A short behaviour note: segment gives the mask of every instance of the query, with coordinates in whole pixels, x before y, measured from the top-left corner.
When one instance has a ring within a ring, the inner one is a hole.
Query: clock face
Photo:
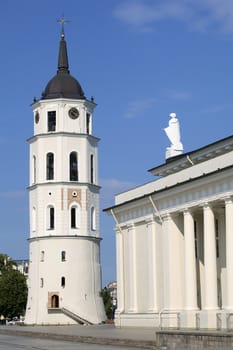
[[[35,123],[38,124],[39,123],[40,115],[39,117],[39,112],[37,111],[35,115]]]
[[[73,119],[77,119],[79,115],[79,112],[77,108],[73,107],[69,110],[69,112],[68,113],[70,118]]]

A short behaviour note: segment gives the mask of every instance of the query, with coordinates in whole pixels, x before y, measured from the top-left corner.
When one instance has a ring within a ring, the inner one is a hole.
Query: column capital
[[[146,218],[145,221],[146,225],[150,225],[155,222],[155,215],[151,215],[151,216]]]
[[[163,221],[168,221],[172,219],[171,214],[169,213],[167,213],[163,215],[162,216]]]
[[[185,208],[181,211],[183,214],[184,215],[189,215],[187,214],[193,215],[193,211],[195,211],[191,208],[187,207]]]
[[[129,232],[129,230],[133,230],[135,227],[135,225],[132,221],[130,224],[129,222],[126,226],[128,230]]]
[[[233,203],[233,199],[232,196],[228,195],[230,196],[227,196],[223,198],[225,203],[226,204],[224,205],[229,204]]]
[[[122,234],[121,228],[119,227],[117,227],[114,229],[115,231],[116,236],[117,234],[119,234],[117,235]]]
[[[213,209],[212,205],[213,204],[207,201],[205,202],[201,204],[200,203],[200,207],[204,208],[202,209],[204,210]]]

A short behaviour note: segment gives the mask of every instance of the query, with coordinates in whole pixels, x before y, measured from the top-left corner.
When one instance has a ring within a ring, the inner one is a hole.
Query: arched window
[[[90,157],[90,177],[91,183],[94,183],[95,179],[94,181],[94,157],[92,154]]]
[[[48,206],[47,211],[47,229],[52,230],[55,228],[55,210],[53,206]]]
[[[32,222],[31,220],[32,226],[32,231],[36,231],[36,209],[34,206],[32,209]]]
[[[46,166],[47,174],[46,179],[49,180],[53,180],[54,178],[54,154],[50,152],[50,153],[47,154],[46,159]]]
[[[76,209],[77,208],[73,207],[71,209],[71,228],[76,228]]]
[[[75,204],[70,207],[70,225],[71,229],[78,229],[80,226],[80,208],[78,204]]]
[[[54,225],[55,227],[54,222],[54,207],[50,207],[50,229],[54,229]]]
[[[32,172],[33,170],[32,179],[32,183],[36,183],[36,157],[34,154],[33,159],[33,167]]]
[[[77,152],[71,152],[70,155],[70,181],[78,181],[78,157]]]
[[[61,254],[61,260],[62,262],[66,261],[66,251],[62,251]]]
[[[61,277],[61,285],[64,289],[65,285],[65,277],[63,277],[65,276]]]
[[[96,230],[96,217],[95,208],[93,207],[91,207],[91,230]]]

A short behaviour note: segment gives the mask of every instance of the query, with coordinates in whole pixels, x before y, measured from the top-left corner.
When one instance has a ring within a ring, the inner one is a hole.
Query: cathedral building
[[[57,73],[48,83],[44,90],[40,100],[34,100],[32,105],[34,120],[34,135],[28,140],[30,147],[30,173],[29,196],[30,223],[29,254],[29,276],[28,281],[29,287],[25,324],[98,324],[106,319],[101,295],[100,237],[99,224],[99,192],[100,188],[98,182],[98,145],[99,139],[93,135],[93,113],[96,106],[93,99],[88,100],[85,96],[80,84],[69,72],[67,49],[63,28],[59,48]]]
[[[167,149],[165,163],[148,170],[156,179],[150,182],[124,192],[115,196],[115,205],[104,210],[115,219],[116,227],[117,284],[118,302],[114,323],[119,327],[129,326],[165,328],[226,329],[232,328],[233,316],[233,135],[188,153],[183,153],[183,147],[179,139],[179,127],[176,116],[172,114],[172,119],[166,132],[172,142],[172,146]]]

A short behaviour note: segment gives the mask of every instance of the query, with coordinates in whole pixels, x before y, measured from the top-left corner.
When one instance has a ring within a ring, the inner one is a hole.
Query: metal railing
[[[228,331],[233,331],[233,323],[232,321],[233,313],[228,313],[226,319],[227,332]]]
[[[64,314],[71,318],[80,324],[88,325],[92,325],[93,324],[89,321],[80,316],[76,313],[75,313],[69,309],[65,307],[62,307],[61,310]]]
[[[159,321],[159,329],[166,328],[180,329],[180,312],[176,311],[174,311],[164,310],[166,309],[162,310],[158,313]],[[168,323],[170,324],[168,326],[164,325],[166,326],[163,325],[163,321],[167,320],[171,320],[172,318],[176,320],[176,327],[175,325],[171,325],[169,321]]]
[[[217,313],[216,316],[216,322],[217,320],[216,324],[217,322],[216,326],[217,330],[221,330],[222,328],[222,314],[221,313]]]
[[[196,329],[199,330],[200,328],[200,313],[196,313],[195,318],[196,316]]]

